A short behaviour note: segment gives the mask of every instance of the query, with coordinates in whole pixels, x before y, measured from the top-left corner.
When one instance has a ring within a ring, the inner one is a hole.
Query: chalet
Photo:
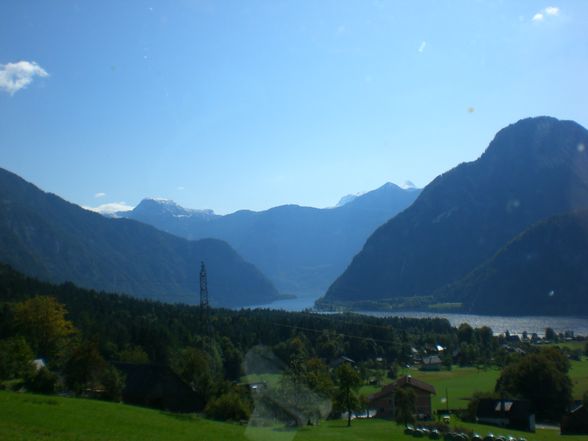
[[[431,356],[427,356],[423,357],[422,362],[422,366],[421,364],[420,370],[425,371],[438,371],[441,369],[442,365],[442,361],[440,357],[436,355],[429,355]]]
[[[122,399],[124,403],[149,407],[176,412],[194,412],[202,409],[204,405],[202,398],[187,384],[176,375],[169,367],[161,365],[125,363],[118,362],[112,364],[125,375],[125,383],[122,393]]]
[[[369,407],[376,410],[376,417],[383,418],[394,418],[395,414],[395,394],[398,389],[403,388],[411,388],[415,394],[415,408],[414,413],[419,420],[427,420],[431,419],[432,414],[431,395],[435,394],[435,388],[431,385],[416,379],[409,375],[400,378],[397,381],[382,388],[382,390],[368,397],[369,403]]]
[[[476,414],[476,422],[484,424],[488,424],[533,432],[535,431],[535,416],[531,411],[531,406],[530,402],[523,400],[497,399],[481,399],[478,404]]]
[[[584,404],[579,404],[566,415],[562,417],[561,424],[561,434],[564,435],[572,434],[577,435],[588,435],[588,409]]]

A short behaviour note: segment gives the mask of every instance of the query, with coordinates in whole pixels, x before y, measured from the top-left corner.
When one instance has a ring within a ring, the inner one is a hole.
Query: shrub
[[[25,388],[31,392],[38,393],[47,394],[51,394],[55,393],[56,386],[58,379],[57,375],[48,370],[46,367],[43,367],[34,373],[28,376],[25,382]]]
[[[210,400],[205,409],[205,414],[209,417],[218,420],[227,421],[225,420],[240,421],[250,418],[251,410],[247,402],[240,397],[236,392],[228,392]]]

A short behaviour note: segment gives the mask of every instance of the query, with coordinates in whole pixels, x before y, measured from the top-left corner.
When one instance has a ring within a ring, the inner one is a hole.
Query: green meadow
[[[233,440],[274,441],[387,440],[409,440],[413,438],[402,433],[402,428],[391,422],[380,420],[355,420],[351,428],[347,428],[344,421],[324,421],[318,426],[299,429],[269,428],[257,428],[239,424],[212,421],[197,415],[178,415],[145,408],[92,400],[0,391],[0,441],[35,441],[39,440],[56,441],[182,441]],[[477,391],[491,391],[500,372],[497,368],[482,369],[454,367],[451,371],[423,372],[413,369],[405,369],[401,374],[410,374],[435,386],[437,393],[433,398],[433,408],[442,409],[447,406],[443,400],[446,389],[449,397],[449,408],[464,408],[467,404],[467,398]],[[510,434],[540,441],[562,439],[567,441],[586,440],[586,436],[567,436],[562,438],[557,430],[539,430],[534,434],[498,429],[494,427],[456,421],[457,426],[469,428],[479,433]],[[579,362],[572,360],[570,373],[574,386],[574,397],[579,398],[588,388],[588,357]],[[273,374],[245,377],[249,381],[264,380],[274,384],[280,376]],[[368,394],[380,389],[374,386],[363,386],[361,393]]]
[[[354,420],[351,428],[345,427],[345,422],[340,420],[323,422],[318,426],[299,429],[269,428],[254,428],[232,423],[215,422],[193,415],[176,415],[144,408],[91,400],[36,395],[1,391],[0,396],[0,440],[5,441],[186,441],[228,441],[239,440],[262,441],[367,441],[413,440],[411,436],[404,435],[401,427],[392,422],[383,420]],[[464,423],[457,424],[482,434],[491,433],[526,437],[530,441],[549,441],[561,439],[567,441],[586,441],[586,436],[560,436],[557,430],[538,430],[535,434],[497,429],[493,427]]]
[[[447,408],[447,401],[449,409],[466,408],[469,399],[476,391],[492,391],[500,374],[500,369],[493,367],[485,369],[480,369],[473,367],[460,367],[454,366],[451,371],[446,370],[427,372],[416,369],[403,369],[400,375],[412,375],[413,377],[433,385],[437,393],[432,402],[434,410]],[[588,357],[583,357],[582,361],[571,361],[571,368],[569,374],[573,384],[573,399],[581,399],[584,393],[588,391]],[[381,389],[375,386],[363,386],[360,390],[361,394],[369,395]],[[385,383],[389,384],[392,380],[386,379]],[[446,393],[448,398],[446,403]]]

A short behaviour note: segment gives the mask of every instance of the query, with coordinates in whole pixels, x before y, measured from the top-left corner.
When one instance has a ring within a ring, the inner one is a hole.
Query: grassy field
[[[588,392],[588,357],[584,357],[582,361],[572,361],[571,364],[570,375],[573,385],[573,395],[575,399],[581,399],[584,393]]]
[[[253,428],[238,424],[214,422],[192,415],[175,415],[143,408],[90,400],[23,394],[2,391],[0,395],[0,440],[5,441],[195,441],[229,441],[238,440],[261,441],[388,441],[393,440],[406,441],[414,439],[402,433],[402,428],[391,422],[382,420],[355,420],[351,428],[347,428],[344,421],[327,421],[318,426],[294,430],[278,428]],[[567,436],[562,438],[556,430],[540,430],[533,434],[502,430],[487,426],[459,423],[460,426],[467,427],[480,433],[509,434],[526,437],[529,441],[551,441],[561,439],[567,441],[586,441],[586,436]]]
[[[496,381],[500,374],[500,369],[496,368],[480,369],[469,367],[460,367],[454,366],[451,371],[425,372],[414,369],[403,369],[401,375],[409,374],[418,379],[433,385],[438,393],[432,398],[433,410],[444,409],[447,405],[445,399],[447,390],[449,409],[462,408],[467,407],[468,399],[477,391],[493,391]],[[573,397],[580,400],[584,393],[588,391],[588,357],[584,357],[581,361],[571,361],[570,375],[573,385]],[[366,385],[360,389],[360,393],[368,395],[378,391],[380,387]],[[386,379],[385,384],[393,380]]]
[[[341,421],[326,421],[319,426],[293,430],[249,427],[236,424],[211,421],[194,415],[176,415],[143,408],[90,400],[35,395],[0,391],[0,441],[31,441],[35,440],[60,441],[156,441],[161,440],[178,441],[189,440],[193,441],[222,440],[280,441],[381,440],[412,440],[403,434],[402,429],[390,422],[378,420],[355,421],[351,430]],[[475,368],[455,368],[451,371],[429,372],[407,369],[401,374],[410,374],[435,386],[437,394],[433,399],[433,408],[438,409],[447,406],[442,400],[448,388],[450,408],[464,408],[467,404],[466,398],[476,391],[492,390],[499,373],[498,369],[479,370]],[[588,437],[560,436],[556,430],[540,430],[535,434],[526,434],[500,430],[489,426],[474,425],[469,423],[457,423],[480,433],[511,434],[532,440],[545,441],[560,439],[568,441],[586,441]],[[574,384],[574,397],[579,398],[588,388],[588,357],[579,362],[572,362],[570,375]],[[269,375],[246,378],[250,381],[263,380],[273,383],[279,376]],[[380,389],[373,386],[363,386],[362,393],[368,394]]]
[[[433,410],[444,409],[447,405],[445,399],[447,390],[449,408],[453,409],[458,408],[465,408],[467,405],[467,398],[477,391],[489,391],[493,390],[497,379],[501,371],[496,368],[489,368],[485,370],[468,367],[455,367],[450,371],[444,370],[436,372],[425,372],[414,369],[404,369],[400,375],[411,375],[415,378],[428,383],[434,386],[437,393],[432,399]],[[381,389],[375,386],[363,386],[359,392],[368,395]],[[392,380],[385,380],[389,382]]]

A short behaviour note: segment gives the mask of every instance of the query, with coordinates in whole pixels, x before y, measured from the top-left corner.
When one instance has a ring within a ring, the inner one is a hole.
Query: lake
[[[467,323],[473,327],[489,326],[495,334],[503,333],[508,330],[511,334],[521,334],[526,330],[529,334],[536,333],[542,337],[546,327],[551,327],[557,333],[568,331],[572,331],[577,335],[588,336],[588,317],[562,317],[540,316],[491,316],[454,313],[438,313],[411,311],[393,312],[362,311],[356,311],[359,313],[379,317],[396,316],[400,317],[421,318],[435,317],[448,319],[452,326],[458,326],[463,323]],[[278,309],[288,311],[301,311],[312,308],[318,296],[300,296],[293,299],[281,300],[268,304],[252,306],[255,308],[261,308]]]

